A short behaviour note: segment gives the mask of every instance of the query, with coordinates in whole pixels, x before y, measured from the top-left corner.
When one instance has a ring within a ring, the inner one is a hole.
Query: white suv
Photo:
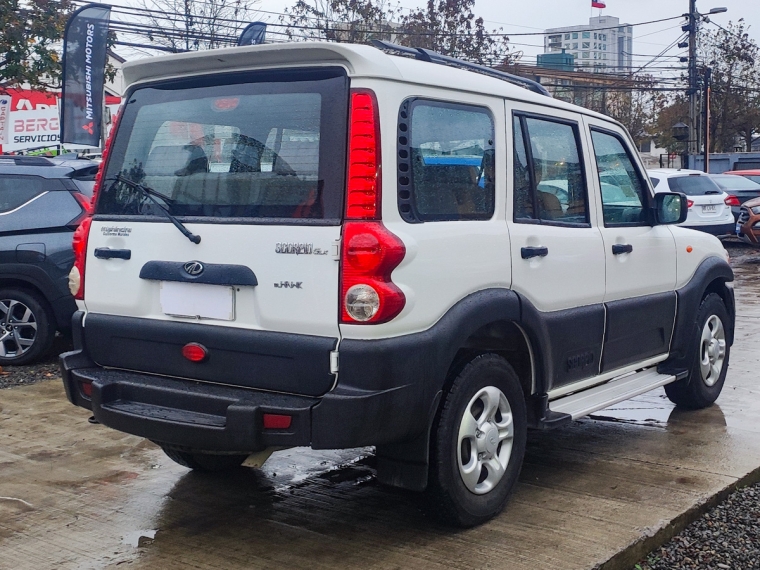
[[[686,195],[688,202],[688,215],[682,226],[706,232],[716,236],[735,235],[735,219],[732,212],[731,205],[738,205],[738,201],[720,188],[709,175],[701,171],[682,169],[653,169],[648,171],[655,192],[678,192]]]
[[[99,423],[153,440],[175,461],[197,470],[238,467],[250,453],[288,447],[343,448],[376,445],[379,482],[427,493],[437,514],[457,525],[480,524],[501,510],[520,473],[528,428],[554,428],[661,385],[677,405],[695,409],[712,404],[724,384],[734,327],[733,275],[723,248],[715,237],[669,225],[686,219],[686,199],[682,194],[653,192],[627,131],[610,118],[549,98],[538,84],[417,49],[303,42],[194,52],[126,63],[126,102],[103,159],[93,215],[77,230],[71,287],[85,309],[74,316],[75,351],[62,355],[63,376],[70,402],[91,410]]]

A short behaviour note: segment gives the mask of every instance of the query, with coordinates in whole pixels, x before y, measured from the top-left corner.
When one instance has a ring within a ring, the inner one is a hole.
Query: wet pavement
[[[300,449],[275,453],[261,470],[244,469],[228,477],[194,473],[173,463],[152,443],[87,422],[88,413],[67,403],[59,380],[0,390],[0,569],[181,568],[459,568],[550,569],[627,568],[670,537],[737,483],[760,480],[760,391],[756,374],[760,347],[760,252],[737,245],[730,247],[737,278],[737,333],[725,388],[716,405],[698,412],[676,411],[661,389],[622,403],[562,430],[530,434],[521,480],[508,508],[492,522],[468,531],[447,529],[422,513],[416,495],[384,488],[375,482],[371,449],[321,453]]]

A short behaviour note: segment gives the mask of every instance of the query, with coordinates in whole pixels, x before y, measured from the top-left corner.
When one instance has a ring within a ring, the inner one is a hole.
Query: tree
[[[700,35],[700,59],[712,70],[711,117],[710,125],[711,143],[711,151],[732,151],[737,137],[742,138],[749,151],[754,133],[760,131],[760,48],[747,34],[747,28],[743,20],[739,20],[737,24],[729,23],[728,28],[721,28],[716,31],[704,30]]]
[[[286,33],[290,39],[317,40],[315,39],[352,43],[368,43],[373,39],[391,40],[394,24],[391,23],[397,14],[398,8],[390,5],[383,0],[324,0],[298,0],[292,8],[286,9],[286,15],[281,17],[281,21],[286,27]]]
[[[149,14],[145,19],[151,29],[147,34],[152,42],[175,51],[213,49],[234,43],[245,25],[252,19],[255,13],[255,7],[261,0],[141,0],[141,8]]]
[[[673,153],[683,153],[686,149],[687,142],[678,140],[673,137],[673,126],[679,123],[688,124],[689,110],[689,106],[688,99],[685,94],[679,93],[666,102],[657,110],[654,122],[653,132],[656,136],[657,145]]]
[[[634,87],[625,90],[611,91],[606,102],[606,108],[602,112],[622,123],[628,130],[637,146],[652,138],[656,131],[656,120],[660,109],[665,105],[666,97],[663,92],[653,89],[657,83],[654,77],[647,75],[641,75],[630,79],[636,83]]]
[[[514,59],[509,52],[508,38],[500,34],[501,30],[486,31],[482,17],[476,17],[472,10],[475,0],[427,0],[426,6],[401,18],[399,43],[416,47],[426,48],[443,54],[489,66],[503,65],[508,64]]]
[[[0,5],[0,90],[17,87],[26,86],[40,90],[60,87],[61,69],[59,57],[59,50],[67,19],[72,10],[71,0],[4,0]]]

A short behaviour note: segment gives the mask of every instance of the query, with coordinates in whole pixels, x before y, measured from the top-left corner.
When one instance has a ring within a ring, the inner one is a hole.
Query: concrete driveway
[[[299,448],[275,454],[262,470],[244,469],[230,477],[196,474],[174,464],[152,443],[87,422],[88,413],[67,403],[59,380],[0,391],[0,569],[173,568],[459,568],[550,569],[627,568],[650,549],[663,542],[736,484],[760,479],[760,393],[757,374],[760,351],[760,256],[744,248],[733,248],[739,316],[727,383],[716,406],[697,412],[676,411],[660,389],[557,431],[531,434],[520,483],[508,508],[495,520],[474,530],[458,531],[439,526],[418,508],[416,495],[381,488],[374,479],[370,450],[319,453]]]

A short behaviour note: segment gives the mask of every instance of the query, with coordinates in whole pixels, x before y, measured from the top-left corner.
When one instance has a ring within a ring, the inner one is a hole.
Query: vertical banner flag
[[[11,108],[11,95],[0,95],[0,145],[8,142],[9,122],[9,116]]]
[[[249,24],[248,24],[241,34],[237,45],[239,46],[263,44],[265,40],[267,23],[263,22],[254,22]]]
[[[104,79],[107,54],[108,24],[110,16],[110,6],[98,4],[90,4],[75,11],[67,22],[64,36],[61,142],[97,147],[100,143],[103,114]]]

